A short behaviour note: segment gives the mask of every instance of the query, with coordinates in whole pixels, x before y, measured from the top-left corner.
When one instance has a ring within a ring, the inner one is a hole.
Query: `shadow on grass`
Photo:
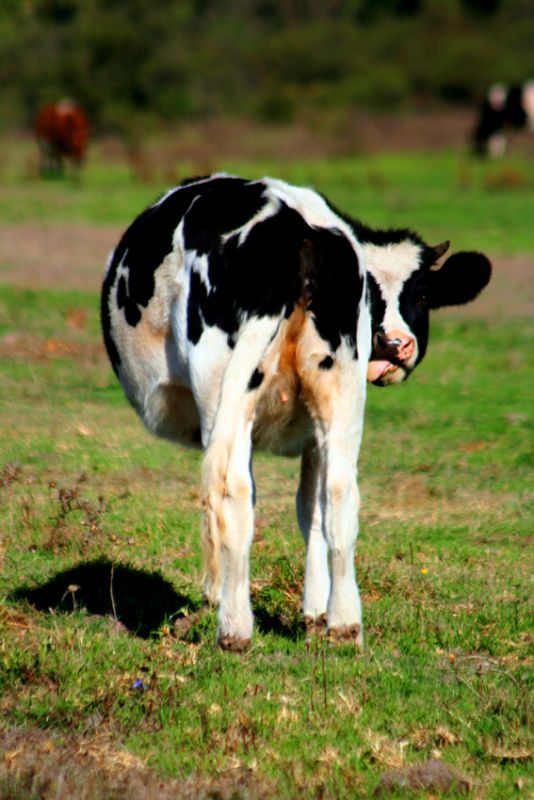
[[[253,600],[253,606],[255,622],[259,631],[263,634],[272,633],[283,638],[295,641],[305,636],[306,630],[302,617],[278,611],[272,611],[260,602]]]
[[[118,564],[105,558],[81,563],[58,573],[41,585],[20,587],[11,594],[10,599],[16,602],[26,601],[38,611],[68,613],[82,609],[89,614],[113,618],[130,632],[142,638],[148,638],[166,622],[170,623],[178,637],[198,640],[207,610],[201,600],[179,592],[159,572],[148,572],[126,564]],[[283,638],[297,640],[306,633],[299,609],[283,603],[279,594],[267,592],[253,592],[252,601],[257,628],[262,633],[272,633]]]
[[[24,600],[40,611],[56,611],[67,613],[83,608],[90,614],[113,617],[129,631],[143,638],[147,638],[165,622],[189,612],[199,611],[201,602],[193,600],[190,596],[176,592],[172,584],[156,572],[147,572],[125,564],[115,564],[105,558],[83,563],[58,573],[45,583],[36,587],[21,587],[11,594],[11,599],[18,601]]]
[[[303,574],[293,562],[284,555],[273,560],[270,565],[268,583],[256,587],[252,584],[252,603],[255,621],[260,632],[266,634],[271,633],[277,636],[295,641],[305,636],[306,631],[302,615],[301,600],[303,589]]]

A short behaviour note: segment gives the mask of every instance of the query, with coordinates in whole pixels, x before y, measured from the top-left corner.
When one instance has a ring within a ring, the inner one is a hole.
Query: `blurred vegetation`
[[[166,121],[225,115],[253,117],[262,121],[287,122],[311,110],[326,113],[342,108],[393,109],[421,107],[443,102],[472,103],[492,80],[522,80],[533,70],[534,6],[530,0],[290,0],[124,0],[3,0],[0,6],[0,118],[4,129],[29,123],[42,102],[69,96],[86,106],[97,129],[126,131]]]

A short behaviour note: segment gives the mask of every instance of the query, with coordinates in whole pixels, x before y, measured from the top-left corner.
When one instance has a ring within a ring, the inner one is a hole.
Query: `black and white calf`
[[[534,80],[524,81],[524,83],[510,86],[503,83],[496,83],[488,89],[479,109],[477,121],[472,135],[474,151],[479,155],[497,157],[504,155],[506,147],[506,140],[505,135],[507,130],[525,128],[534,132]]]
[[[128,398],[150,430],[163,437],[204,447],[203,482],[205,589],[208,600],[218,605],[218,641],[223,648],[240,650],[249,644],[254,626],[249,594],[249,551],[253,535],[254,486],[251,469],[252,447],[257,444],[285,454],[302,454],[301,476],[297,494],[297,518],[307,546],[303,612],[308,625],[325,623],[332,637],[362,640],[361,606],[353,567],[358,515],[357,459],[362,433],[367,379],[380,386],[402,382],[422,359],[427,346],[429,309],[471,301],[490,279],[490,264],[483,254],[462,252],[451,256],[438,271],[433,267],[449,245],[428,246],[410,230],[373,231],[339,213],[318,193],[269,178],[255,181],[219,174],[175,187],[134,221],[110,257],[102,293],[102,322],[107,351]]]

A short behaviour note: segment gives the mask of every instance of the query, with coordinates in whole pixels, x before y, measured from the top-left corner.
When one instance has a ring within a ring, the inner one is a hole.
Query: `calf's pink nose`
[[[409,359],[413,355],[415,348],[415,341],[413,337],[409,337],[404,341],[403,341],[399,347],[399,358],[404,361]]]
[[[392,330],[387,332],[387,338],[390,344],[395,344],[397,348],[397,357],[402,361],[408,360],[413,354],[415,350],[415,339],[411,336],[399,330]]]

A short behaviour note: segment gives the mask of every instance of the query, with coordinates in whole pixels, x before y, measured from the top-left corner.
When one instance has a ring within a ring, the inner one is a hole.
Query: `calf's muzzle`
[[[403,363],[409,360],[413,356],[415,349],[415,339],[411,336],[399,330],[393,330],[386,332],[379,330],[373,335],[373,344],[372,359],[386,360],[395,363]]]

